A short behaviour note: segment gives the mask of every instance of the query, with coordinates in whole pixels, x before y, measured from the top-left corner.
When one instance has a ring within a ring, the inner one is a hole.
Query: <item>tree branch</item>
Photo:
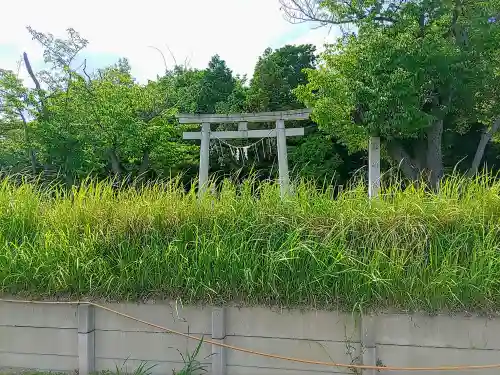
[[[28,56],[26,52],[23,53],[23,57],[25,64],[26,68],[29,74],[35,85],[36,89],[40,91],[41,90],[41,86],[32,69],[31,64],[29,60]]]
[[[27,125],[27,121],[25,117],[20,108],[16,108],[17,112],[20,117],[22,121],[25,126]]]
[[[493,136],[500,128],[500,117],[498,117],[493,123],[490,129],[486,128],[485,129],[482,135],[475,154],[473,161],[469,170],[467,174],[470,177],[474,176],[478,171],[484,155],[487,146],[491,140]]]
[[[373,20],[380,22],[388,22],[393,23],[397,22],[394,18],[380,14],[375,14],[374,10],[379,12],[383,8],[380,6],[370,10],[367,15],[360,9],[356,9],[352,1],[344,0],[341,2],[348,10],[348,14],[342,19],[335,19],[334,15],[322,10],[323,6],[323,0],[280,0],[281,8],[285,15],[285,19],[292,24],[296,24],[308,22],[316,22],[320,24],[320,26],[333,25],[342,25],[355,23],[374,15]]]
[[[297,24],[307,22],[317,22],[324,26],[328,24],[341,24],[334,21],[332,17],[328,17],[325,13],[320,14],[321,0],[280,0],[281,8],[285,14],[285,18],[291,23]]]

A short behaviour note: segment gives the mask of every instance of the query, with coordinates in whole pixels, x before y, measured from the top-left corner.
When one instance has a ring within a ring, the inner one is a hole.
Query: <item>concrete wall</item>
[[[30,368],[43,370],[68,371],[78,368],[78,351],[77,306],[36,305],[24,305],[4,303],[0,303],[0,368]]]
[[[221,308],[181,306],[174,303],[156,304],[111,304],[106,306],[135,317],[182,332],[257,351],[318,361],[374,364],[407,367],[492,364],[500,361],[500,320],[481,317],[387,314],[359,317],[336,312],[273,310],[266,308]],[[132,371],[145,361],[150,365],[157,365],[151,371],[156,374],[170,374],[183,368],[181,354],[192,353],[197,342],[153,328],[100,309],[85,306],[12,304],[0,302],[0,367],[12,369],[35,369],[57,371],[78,371],[83,375],[91,371],[112,370],[118,367],[125,371]],[[271,359],[205,344],[198,358],[213,375],[262,375],[337,374],[353,374],[350,370]],[[384,371],[364,371],[367,375],[401,373]],[[499,374],[500,368],[477,372],[481,374]],[[452,371],[446,374],[464,374]],[[411,372],[418,375],[425,372]]]

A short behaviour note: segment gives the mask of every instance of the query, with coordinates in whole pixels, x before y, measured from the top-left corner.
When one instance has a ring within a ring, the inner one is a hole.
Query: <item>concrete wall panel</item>
[[[59,355],[68,356],[77,356],[78,351],[77,346],[77,329],[71,329],[37,328],[25,327],[0,327],[0,352]]]
[[[346,337],[351,341],[359,342],[359,328],[356,324],[356,318],[352,315],[335,312],[317,311],[282,310],[273,310],[266,308],[253,307],[255,308],[228,308],[227,313],[226,334],[234,336],[288,338],[319,340],[330,341],[345,341]]]
[[[107,304],[106,307],[155,324],[185,333],[210,334],[211,330],[211,308],[184,307],[174,302],[173,303],[143,304],[145,305],[131,304]],[[160,330],[115,314],[111,312],[96,308],[95,311],[95,330],[102,330],[131,331],[152,332],[163,332]]]
[[[161,333],[133,332],[101,331],[95,331],[95,338],[96,345],[95,350],[96,357],[101,358],[137,359],[151,361],[182,361],[181,353],[184,355],[195,351],[198,342],[176,335]],[[198,360],[206,362],[210,362],[211,346],[207,344],[203,344],[200,350]]]
[[[383,365],[402,367],[432,367],[493,364],[500,363],[500,351],[494,350],[478,350],[447,348],[422,347],[390,345],[381,345],[377,347],[377,356]],[[437,371],[412,371],[411,375],[436,375],[440,374],[455,375],[474,374],[487,375],[500,374],[500,368],[486,370],[452,371],[441,372]],[[379,375],[395,375],[403,372],[385,371],[381,371]]]
[[[384,314],[375,317],[375,323],[376,331],[375,335],[377,343],[382,344],[412,345],[417,346],[483,349],[500,349],[500,319],[491,319],[475,317],[453,316],[444,315],[432,316],[417,314],[412,315]]]
[[[77,305],[49,305],[27,304],[0,303],[0,326],[40,327],[67,328],[77,328]]]
[[[353,362],[359,362],[360,354],[360,345],[352,343],[348,344],[337,342],[284,339],[275,339],[237,336],[225,338],[228,344],[256,351],[261,352],[316,361],[333,362],[350,364]],[[333,368],[320,365],[314,365],[304,364],[259,356],[237,351],[229,350],[227,354],[227,364],[231,366],[242,366],[260,368],[276,369],[283,368],[294,370],[332,372]]]

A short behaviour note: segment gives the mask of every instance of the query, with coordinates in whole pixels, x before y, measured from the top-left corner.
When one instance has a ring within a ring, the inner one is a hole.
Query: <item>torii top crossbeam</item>
[[[179,123],[183,124],[222,123],[236,123],[245,122],[249,123],[262,122],[272,122],[280,120],[288,121],[289,120],[305,120],[309,119],[311,113],[311,109],[302,109],[298,110],[282,111],[255,113],[233,114],[223,115],[225,114],[180,114],[176,117],[179,119]]]

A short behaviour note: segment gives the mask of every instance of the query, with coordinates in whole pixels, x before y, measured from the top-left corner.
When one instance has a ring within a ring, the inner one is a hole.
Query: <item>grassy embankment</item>
[[[39,189],[29,184],[15,186],[6,180],[0,183],[0,293],[35,297],[107,298],[121,300],[145,298],[182,298],[183,303],[194,302],[226,303],[233,302],[339,308],[346,310],[376,308],[491,311],[500,307],[500,184],[484,177],[473,181],[451,178],[444,183],[438,196],[414,188],[403,191],[387,188],[382,199],[369,202],[362,186],[355,186],[333,201],[329,192],[321,193],[306,184],[298,186],[294,195],[283,202],[279,199],[279,188],[270,184],[260,185],[257,199],[247,185],[236,195],[236,187],[227,182],[217,198],[207,195],[200,202],[193,192],[185,194],[173,182],[138,190],[130,189],[117,193],[107,184],[89,184],[76,191],[72,199],[54,189]]]

